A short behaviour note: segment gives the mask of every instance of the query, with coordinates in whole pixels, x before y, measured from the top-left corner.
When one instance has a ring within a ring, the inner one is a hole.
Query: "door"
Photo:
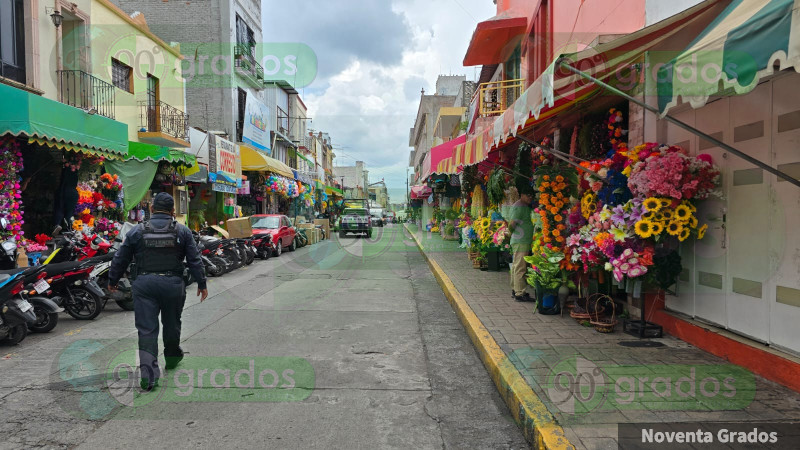
[[[677,284],[673,293],[667,292],[665,296],[666,307],[672,310],[694,317],[695,313],[695,288],[694,284],[695,274],[695,259],[692,243],[688,241],[680,244],[679,253],[681,257],[682,271],[678,278]],[[692,154],[696,154],[697,140],[693,134],[669,123],[666,130],[666,138],[664,142],[686,149]],[[694,126],[695,111],[688,107],[685,111],[673,114],[677,119]]]
[[[771,283],[765,287],[765,302],[770,304],[770,340],[772,345],[800,353],[800,264],[800,188],[770,175],[769,179],[773,182],[773,193],[775,200],[772,211],[772,226],[769,258],[774,271]],[[773,166],[796,177],[800,177],[800,88],[800,75],[791,72],[775,79],[773,83],[773,103],[771,127],[773,158]]]
[[[773,201],[770,177],[761,169],[733,155],[729,155],[726,184],[728,188],[728,207],[726,224],[728,237],[728,271],[724,281],[728,297],[727,324],[730,330],[763,342],[769,342],[770,303],[766,297],[766,284],[771,276],[769,253],[770,236],[772,232],[771,214]],[[771,121],[772,83],[768,82],[760,85],[749,94],[730,97],[730,111],[731,135],[725,140],[739,150],[769,165],[773,165],[771,147]]]
[[[160,108],[160,104],[159,79],[148,73],[147,76],[147,115],[148,131],[153,132],[161,131]]]

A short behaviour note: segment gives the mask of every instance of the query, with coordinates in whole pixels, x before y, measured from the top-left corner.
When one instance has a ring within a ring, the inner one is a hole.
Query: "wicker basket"
[[[480,261],[476,258],[472,258],[472,265],[474,269],[480,269],[481,267],[482,266]]]
[[[618,322],[615,318],[615,311],[616,307],[614,301],[606,295],[599,295],[595,301],[595,312],[591,313],[590,324],[594,326],[595,330],[601,333],[613,333],[614,329]],[[610,318],[602,317],[602,314],[598,310],[599,306],[598,304],[600,300],[604,299],[604,298],[610,301],[612,309],[612,314]]]
[[[573,307],[570,312],[570,316],[578,322],[591,321],[594,316],[603,314],[606,310],[596,301],[591,303],[592,299],[599,296],[604,298],[603,294],[596,293],[591,295],[586,299],[580,298],[576,299]],[[594,306],[594,312],[587,309],[593,304]]]

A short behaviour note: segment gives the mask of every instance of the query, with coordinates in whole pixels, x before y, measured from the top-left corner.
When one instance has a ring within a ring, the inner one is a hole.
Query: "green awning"
[[[800,2],[793,0],[733,0],[729,6],[676,58],[658,71],[658,98],[660,110],[664,113],[678,104],[678,96],[695,108],[705,105],[710,96],[724,92],[744,94],[753,90],[762,78],[792,67],[800,70],[800,38],[797,33],[800,23],[794,23],[800,12]],[[774,67],[775,62],[779,68]]]
[[[314,165],[314,163],[304,155],[303,154],[298,152],[297,155],[297,156],[305,161],[310,165],[313,167]]]
[[[80,109],[0,83],[0,96],[3,100],[3,106],[0,110],[0,136],[7,134],[18,136],[23,135],[38,143],[86,153],[103,154],[112,158],[126,155],[128,146],[128,125],[96,114],[91,115]]]
[[[128,157],[125,159],[135,159],[139,161],[146,161],[146,160],[158,162],[163,161],[167,161],[173,164],[191,167],[196,164],[196,160],[195,156],[182,150],[168,147],[139,142],[130,141],[128,144]]]
[[[331,186],[325,186],[325,189],[326,193],[335,193],[341,195],[343,195],[342,190]]]

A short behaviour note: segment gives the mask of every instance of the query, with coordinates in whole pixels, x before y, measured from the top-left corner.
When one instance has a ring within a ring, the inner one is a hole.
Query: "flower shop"
[[[686,241],[703,239],[709,226],[698,218],[698,203],[719,194],[720,172],[710,154],[690,155],[687,149],[654,143],[628,144],[626,104],[621,104],[602,113],[584,115],[574,125],[559,129],[541,127],[529,137],[521,134],[509,144],[492,151],[479,163],[461,167],[462,206],[438,214],[436,224],[453,223],[475,268],[498,271],[509,258],[511,232],[507,220],[510,206],[519,198],[519,192],[534,192],[531,219],[535,232],[528,264],[528,283],[536,294],[537,310],[545,314],[556,314],[568,307],[573,318],[602,332],[612,331],[630,306],[629,299],[640,299],[647,293],[673,291],[683,269],[680,248]],[[628,320],[626,330],[639,333],[655,331],[644,322]]]
[[[18,241],[18,247],[22,254],[28,254],[28,264],[38,264],[38,255],[47,250],[46,244],[51,238],[51,233],[57,225],[87,232],[93,232],[112,240],[117,234],[123,217],[123,187],[119,176],[108,173],[107,163],[120,160],[121,156],[115,153],[64,145],[60,148],[47,145],[45,141],[6,136],[0,139],[0,216],[7,220],[6,229],[0,231],[4,240],[12,236]]]

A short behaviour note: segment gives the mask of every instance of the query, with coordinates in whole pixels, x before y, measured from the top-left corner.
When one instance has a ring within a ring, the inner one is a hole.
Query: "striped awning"
[[[602,92],[602,88],[559,66],[559,61],[564,59],[572,65],[602,81],[614,82],[615,75],[620,71],[628,71],[633,64],[641,61],[646,52],[682,31],[688,26],[705,17],[705,13],[719,4],[721,0],[708,0],[679,14],[621,38],[570,54],[565,54],[555,59],[540,77],[526,89],[514,103],[490,125],[471,134],[463,147],[457,148],[454,157],[454,165],[474,165],[486,159],[490,151],[499,147],[516,136],[518,132],[541,122],[592,98]]]
[[[771,75],[777,71],[793,68],[800,72],[800,0],[733,0],[731,4],[677,57],[659,71],[658,83],[659,107],[663,114],[679,103],[679,98],[697,108],[705,105],[710,96],[724,92],[744,94],[753,90],[762,78]]]

